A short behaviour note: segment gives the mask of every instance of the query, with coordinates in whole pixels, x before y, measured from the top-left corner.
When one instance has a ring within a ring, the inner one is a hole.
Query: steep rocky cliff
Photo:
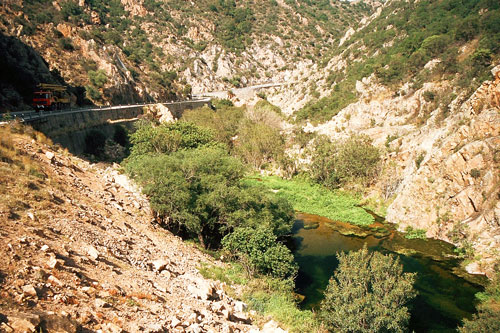
[[[315,126],[308,124],[305,129],[330,136],[335,139],[342,138],[354,133],[368,135],[374,140],[374,144],[387,151],[380,178],[372,191],[372,195],[391,200],[387,212],[387,221],[398,224],[400,230],[404,231],[408,227],[426,230],[427,236],[442,239],[462,247],[472,261],[467,267],[472,272],[492,273],[493,266],[498,265],[500,242],[500,194],[499,190],[500,146],[500,65],[491,70],[495,79],[483,83],[470,97],[465,99],[458,93],[444,112],[432,101],[425,100],[426,92],[443,90],[452,95],[448,82],[427,83],[420,89],[410,94],[401,93],[396,95],[390,90],[373,82],[368,78],[356,83],[361,100],[343,109],[331,121]]]

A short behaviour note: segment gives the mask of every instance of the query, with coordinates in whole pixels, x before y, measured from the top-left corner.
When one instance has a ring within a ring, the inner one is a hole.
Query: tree
[[[241,123],[238,133],[238,138],[235,145],[235,153],[245,161],[256,169],[261,169],[265,163],[274,161],[283,154],[284,146],[284,139],[279,130],[264,123],[257,123],[248,119],[247,119]]]
[[[151,154],[135,155],[128,159],[125,167],[127,172],[141,185],[145,194],[149,197],[152,208],[166,228],[185,237],[197,238],[205,248],[219,248],[221,239],[226,235],[241,226],[253,228],[264,227],[278,237],[290,232],[293,222],[293,209],[287,202],[255,188],[246,188],[240,182],[244,174],[244,167],[241,162],[219,147],[204,146],[193,149],[184,149],[168,154]]]
[[[325,298],[321,304],[321,318],[329,330],[333,332],[404,332],[410,316],[406,303],[415,296],[413,285],[415,278],[415,273],[404,273],[398,258],[391,255],[387,256],[377,252],[369,252],[365,244],[364,249],[354,252],[338,254],[339,265],[325,292]]]
[[[243,264],[250,275],[254,275],[256,271],[260,273],[267,274],[280,279],[290,278],[294,278],[298,270],[297,264],[294,261],[293,253],[284,245],[278,242],[275,234],[267,228],[263,227],[258,227],[257,229],[245,227],[235,229],[233,233],[226,235],[222,241],[223,247],[227,250]]]
[[[313,180],[330,188],[335,188],[354,181],[367,182],[376,174],[378,163],[380,159],[380,153],[378,149],[371,144],[371,140],[366,136],[355,135],[345,140],[341,141],[330,142],[327,137],[319,137],[316,141],[315,149],[312,156],[311,173]]]
[[[136,125],[137,129],[131,136],[132,149],[131,156],[135,156],[149,154],[168,154],[183,149],[192,149],[213,143],[214,139],[213,132],[209,129],[200,127],[192,123],[186,122],[165,123],[155,127],[151,122],[140,122]]]
[[[183,115],[182,119],[196,124],[200,126],[212,129],[216,140],[227,145],[228,147],[232,147],[232,140],[237,134],[238,127],[244,113],[244,108],[229,106],[222,104],[215,111],[208,107],[205,107],[192,110],[186,110]]]

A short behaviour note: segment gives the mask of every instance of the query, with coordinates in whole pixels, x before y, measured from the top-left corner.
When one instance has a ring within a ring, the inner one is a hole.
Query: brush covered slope
[[[356,28],[364,17],[368,16],[379,3],[312,1],[221,1],[209,0],[190,2],[175,0],[120,0],[106,1],[97,0],[75,1],[28,1],[17,0],[4,3],[0,8],[0,29],[3,38],[14,36],[38,53],[53,72],[60,73],[61,77],[53,77],[51,81],[64,82],[81,89],[72,93],[82,100],[86,98],[95,103],[119,103],[154,100],[159,101],[190,96],[191,92],[221,90],[274,80],[276,75],[299,63],[310,64],[328,51],[332,42],[350,28]],[[5,77],[1,94],[3,100],[2,109],[15,109],[24,106],[30,97]],[[1,51],[13,59],[23,51],[11,48]],[[34,76],[29,80],[31,88],[42,79]]]

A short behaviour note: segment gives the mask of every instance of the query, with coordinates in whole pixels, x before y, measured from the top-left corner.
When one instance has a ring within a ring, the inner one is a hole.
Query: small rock
[[[199,324],[195,323],[196,324],[193,324],[188,327],[188,331],[194,333],[201,333],[202,331],[202,329]]]
[[[33,213],[32,212],[28,212],[27,215],[33,222],[35,219],[35,217]]]
[[[24,294],[29,296],[36,297],[37,297],[37,292],[35,288],[30,284],[31,285],[26,285],[22,287],[22,290]]]
[[[107,308],[111,307],[111,305],[102,299],[97,298],[96,300],[95,298],[94,305],[98,308]]]
[[[45,154],[46,158],[50,161],[52,162],[55,158],[55,154],[53,152],[47,151]]]
[[[51,274],[48,278],[48,282],[54,286],[63,287],[64,285],[61,281],[54,276],[52,275]]]
[[[170,262],[164,259],[157,259],[159,260],[152,261],[151,264],[154,270],[158,272],[160,272],[165,269]]]
[[[41,322],[40,316],[32,314],[24,313],[15,313],[7,316],[7,324],[12,328],[14,332],[36,332]]]
[[[153,283],[154,288],[155,288],[160,291],[166,293],[168,292],[167,284],[163,283],[160,281]]]
[[[48,245],[44,245],[41,247],[41,251],[46,252],[49,250],[49,246]]]
[[[170,327],[174,328],[180,325],[181,323],[181,322],[177,317],[173,317],[172,321],[171,319]]]
[[[121,328],[114,324],[110,323],[107,323],[101,326],[102,333],[119,333],[123,332],[122,328]]]
[[[89,246],[87,249],[87,253],[93,260],[97,260],[99,258],[99,254],[98,250],[94,247],[93,246]]]
[[[47,267],[51,269],[58,269],[62,267],[64,263],[64,261],[60,259],[56,259],[55,257],[51,257],[47,263]]]
[[[262,333],[285,333],[288,332],[279,327],[278,323],[273,320],[271,320],[263,326]]]
[[[216,289],[213,284],[209,281],[204,280],[199,278],[196,282],[197,286],[193,285],[189,285],[188,287],[188,291],[190,292],[197,298],[204,300],[218,299],[218,296],[216,292]]]
[[[230,320],[231,315],[232,315],[230,311],[228,309],[224,309],[221,311],[225,319]]]
[[[63,312],[62,311],[61,315],[52,314],[40,315],[44,323],[45,329],[49,332],[74,333],[78,332],[80,328],[79,324],[71,320],[68,315]]]
[[[0,323],[0,332],[9,333],[13,333],[14,331],[14,329],[9,326],[5,323]]]
[[[247,307],[247,303],[246,305],[245,303],[240,301],[236,301],[234,307],[235,311],[238,312],[242,312],[246,311]]]

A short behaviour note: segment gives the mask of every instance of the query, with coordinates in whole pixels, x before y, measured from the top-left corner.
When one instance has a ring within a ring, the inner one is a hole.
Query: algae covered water
[[[319,216],[299,213],[294,226],[295,259],[299,266],[299,272],[296,282],[297,292],[306,297],[300,305],[304,308],[318,308],[329,279],[338,265],[336,254],[341,251],[354,251],[362,248],[365,243],[370,250],[398,255],[406,272],[417,272],[415,285],[418,295],[410,305],[410,331],[421,332],[454,332],[457,326],[461,324],[463,318],[470,318],[474,312],[476,303],[475,294],[482,290],[479,282],[485,283],[483,279],[476,276],[469,276],[460,269],[458,260],[454,258],[453,246],[442,241],[414,239],[409,241],[389,226],[379,223],[367,228],[362,228],[345,223],[332,221]],[[457,275],[468,277],[466,279]]]

